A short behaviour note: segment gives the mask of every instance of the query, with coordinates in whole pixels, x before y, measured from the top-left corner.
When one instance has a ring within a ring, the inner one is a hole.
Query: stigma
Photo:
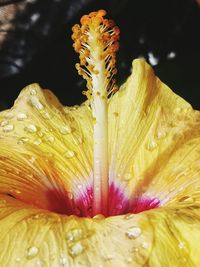
[[[93,133],[93,202],[92,209],[93,215],[102,214],[106,216],[108,211],[109,189],[109,177],[108,154],[108,104],[109,96],[117,90],[114,77],[117,71],[115,66],[116,62],[116,53],[119,47],[119,29],[112,20],[105,19],[106,11],[100,10],[83,16],[80,21],[80,25],[77,24],[73,26],[72,30],[73,30],[72,38],[74,42],[73,46],[75,50],[79,55],[80,63],[75,64],[78,72],[87,82],[87,89],[83,92],[88,98],[94,120]]]

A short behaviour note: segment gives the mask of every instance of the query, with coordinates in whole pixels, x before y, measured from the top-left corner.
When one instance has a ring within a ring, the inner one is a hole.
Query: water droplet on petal
[[[83,185],[81,184],[77,184],[77,188],[80,189],[82,189]]]
[[[82,239],[83,237],[83,230],[80,228],[75,228],[71,230],[65,233],[67,234],[65,236],[66,240],[71,241],[78,241]]]
[[[20,190],[16,189],[10,189],[9,191],[12,193],[17,194],[18,194],[18,195],[22,193]]]
[[[9,125],[5,125],[3,128],[4,133],[5,132],[9,132],[13,131],[14,127],[12,124],[7,124]]]
[[[133,177],[132,173],[125,173],[123,177],[123,180],[128,181],[132,179]]]
[[[1,122],[0,125],[3,127],[9,124],[10,123],[6,120],[5,120]]]
[[[42,103],[40,101],[36,96],[34,96],[30,98],[31,105],[37,109],[38,110],[42,110],[44,107]]]
[[[33,246],[32,246],[28,248],[26,254],[27,259],[32,259],[33,258],[38,254],[39,250],[37,247]]]
[[[17,120],[22,121],[26,119],[27,119],[27,115],[23,113],[19,113],[18,115],[17,113]]]
[[[55,139],[54,136],[49,136],[47,137],[46,137],[45,141],[52,143],[56,140]]]
[[[67,194],[68,198],[72,200],[73,198],[73,193],[72,192],[68,192]]]
[[[51,118],[49,113],[48,112],[44,112],[43,114],[42,112],[42,117],[47,120],[49,120]]]
[[[76,243],[69,248],[69,252],[72,257],[75,257],[81,254],[84,250],[84,248],[82,244],[80,243]]]
[[[45,264],[44,263],[42,260],[38,259],[36,262],[36,266],[41,267]]]
[[[42,142],[43,141],[39,138],[35,139],[33,142],[33,144],[38,145],[40,145]]]
[[[129,256],[126,260],[126,261],[128,264],[132,262],[134,260],[130,257]]]
[[[140,250],[139,249],[138,247],[134,247],[132,251],[136,253]]]
[[[182,242],[178,242],[180,243],[178,245],[179,249],[183,249],[185,246],[186,245]]]
[[[78,136],[76,137],[75,137],[73,141],[74,141],[75,145],[79,145],[83,143],[83,137],[79,136]]]
[[[134,214],[130,213],[128,215],[127,213],[124,217],[125,220],[128,220],[133,218],[134,216]]]
[[[17,262],[17,263],[21,261],[21,258],[20,257],[16,257],[15,261]]]
[[[25,126],[24,129],[25,131],[29,133],[33,133],[37,132],[37,129],[35,125],[27,125],[29,126]]]
[[[17,144],[21,145],[27,143],[29,140],[29,138],[25,137],[21,137],[20,139],[19,137]]]
[[[152,141],[149,141],[147,145],[147,149],[150,151],[153,151],[158,145],[154,140],[150,140]]]
[[[36,158],[37,157],[31,156],[28,160],[29,162],[33,164],[35,162]],[[32,174],[32,176],[33,176],[33,175]]]
[[[116,210],[120,211],[123,207],[123,205],[121,204],[117,204],[116,206]]]
[[[96,220],[100,220],[98,221],[103,220],[105,219],[105,216],[101,214],[98,214],[94,216],[93,219]]]
[[[72,158],[76,156],[76,152],[72,150],[69,150],[64,153],[64,157],[68,158]]]
[[[114,255],[110,254],[108,254],[104,256],[104,260],[106,261],[110,261],[114,259]]]
[[[166,137],[166,131],[163,129],[161,129],[157,131],[156,136],[158,139],[162,139],[162,138]]]
[[[67,261],[67,257],[62,255],[59,260],[60,264],[62,265],[66,265]]]
[[[126,236],[130,239],[134,239],[140,236],[141,234],[141,229],[138,227],[132,227],[130,228],[125,232]]]
[[[15,115],[11,112],[9,112],[5,114],[4,117],[8,119],[12,119],[14,116]]]
[[[37,93],[35,89],[33,89],[30,91],[30,95],[36,95]]]
[[[67,125],[63,126],[62,125],[59,129],[61,134],[65,135],[66,134],[70,134],[72,131],[71,127]]]
[[[38,131],[37,134],[39,137],[43,137],[45,133],[41,131]]]
[[[148,247],[148,243],[147,242],[143,242],[141,246],[143,247],[141,248],[147,249]]]

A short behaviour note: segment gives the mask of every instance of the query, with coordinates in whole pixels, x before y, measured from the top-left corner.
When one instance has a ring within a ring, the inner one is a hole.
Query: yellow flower
[[[41,90],[38,84],[33,84],[23,89],[12,109],[0,112],[0,267],[72,266],[102,267],[117,266],[174,267],[185,266],[189,267],[200,266],[200,112],[195,110],[184,100],[175,94],[155,76],[153,70],[144,60],[138,59],[133,61],[133,73],[116,93],[112,77],[115,73],[115,53],[118,48],[118,28],[110,21],[103,18],[105,11],[98,11],[83,17],[80,26],[76,25],[73,29],[74,48],[80,55],[81,65],[77,65],[79,72],[87,79],[88,89],[86,93],[88,100],[79,107],[63,107],[55,96],[49,90]]]

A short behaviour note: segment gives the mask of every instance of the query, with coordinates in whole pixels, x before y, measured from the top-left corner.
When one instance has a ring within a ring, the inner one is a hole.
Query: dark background
[[[71,34],[71,27],[78,22],[83,14],[100,9],[107,9],[108,17],[114,20],[121,30],[120,49],[118,56],[118,69],[117,80],[119,85],[130,75],[131,61],[135,58],[142,56],[152,64],[158,76],[176,92],[192,104],[194,108],[200,109],[199,97],[200,93],[200,7],[195,0],[169,0],[165,1],[119,0],[102,1],[82,0],[78,1],[58,0],[14,0],[0,0],[0,109],[11,107],[18,94],[23,87],[33,82],[39,83],[42,87],[51,89],[58,97],[63,104],[68,105],[80,104],[85,98],[81,93],[85,86],[84,81],[77,75],[74,65],[79,60],[72,47]]]

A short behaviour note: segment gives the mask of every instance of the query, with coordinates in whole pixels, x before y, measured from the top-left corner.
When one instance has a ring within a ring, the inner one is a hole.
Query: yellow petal
[[[19,266],[21,267],[50,266],[58,267],[63,266],[107,266],[118,266],[123,267],[130,266],[139,267],[143,266],[156,267],[183,266],[192,267],[200,265],[199,253],[200,223],[199,206],[190,206],[190,208],[177,209],[173,208],[162,208],[153,210],[135,215],[131,214],[105,218],[98,216],[95,218],[81,218],[74,216],[63,216],[46,211],[32,208],[19,201],[8,196],[0,196],[0,263],[2,267]]]
[[[118,183],[123,183],[129,194],[132,198],[139,197],[154,197],[160,200],[161,205],[166,205],[172,202],[176,202],[180,199],[186,197],[193,197],[199,200],[200,182],[200,164],[199,160],[200,144],[200,112],[193,110],[190,104],[174,93],[154,75],[152,68],[143,60],[138,59],[133,62],[133,73],[122,87],[111,99],[109,106],[109,140],[110,162],[110,169],[111,179],[118,180]]]
[[[63,216],[37,209],[31,208],[19,201],[7,196],[0,196],[0,264],[5,267],[16,266],[24,266],[28,267],[35,266],[106,266],[128,266],[128,261],[132,262],[131,256],[135,247],[139,246],[137,239],[133,235],[140,236],[140,229],[138,230],[138,223],[140,216],[138,218],[127,220],[122,217],[111,217],[107,219],[100,217],[93,219],[80,218],[73,216]],[[141,248],[139,255],[133,261],[137,264],[134,266],[139,266],[144,263],[150,252],[150,249]],[[147,225],[143,230],[142,235],[139,240],[143,242],[150,242],[151,238],[151,225]],[[131,230],[132,226],[136,228]]]
[[[14,107],[9,110],[0,113],[0,192],[9,194],[28,203],[34,204],[42,208],[48,208],[52,201],[58,206],[55,202],[62,202],[67,194],[71,194],[78,195],[82,189],[91,183],[92,161],[92,119],[89,110],[85,104],[80,107],[64,108],[50,91],[46,90],[41,90],[37,84],[32,84],[23,90],[16,101]],[[59,211],[60,207],[56,207],[53,209]],[[54,198],[52,198],[52,190]]]

